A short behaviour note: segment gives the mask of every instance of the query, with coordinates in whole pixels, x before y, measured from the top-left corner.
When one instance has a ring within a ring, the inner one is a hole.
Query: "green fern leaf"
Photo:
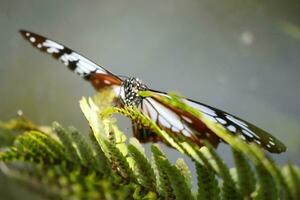
[[[198,188],[197,200],[216,200],[220,199],[220,194],[219,196],[220,191],[216,177],[214,171],[210,170],[202,165],[198,163],[194,164],[196,165]]]
[[[237,179],[237,186],[239,191],[242,196],[250,198],[255,189],[255,185],[256,181],[255,179],[255,175],[250,166],[247,160],[244,155],[240,152],[232,148],[233,157],[235,162],[236,167]]]
[[[126,116],[157,134],[163,141],[191,158],[195,163],[197,172],[198,188],[197,199],[299,199],[300,171],[298,167],[290,165],[286,166],[282,169],[266,156],[261,148],[254,144],[248,144],[230,134],[221,126],[207,119],[198,112],[181,102],[179,97],[174,95],[165,100],[174,106],[186,111],[201,119],[217,135],[232,146],[233,155],[235,162],[235,167],[230,171],[224,162],[209,143],[205,142],[205,146],[201,148],[182,136],[169,133],[160,129],[158,125],[134,107],[116,108],[111,108],[102,97],[91,99],[81,99],[80,105],[92,131],[89,138],[79,132],[73,128],[65,129],[57,123],[53,124],[56,134],[50,131],[25,120],[0,123],[0,137],[11,134],[12,138],[7,140],[6,148],[0,150],[0,169],[8,176],[25,184],[31,189],[47,198],[54,199],[167,199],[194,199],[191,190],[191,175],[189,169],[182,159],[178,159],[175,165],[171,164],[167,158],[156,145],[152,145],[152,166],[149,162],[140,143],[135,139],[130,139],[130,145],[125,144],[127,137],[116,127],[116,120],[110,116],[114,113],[119,113]],[[253,163],[253,171],[247,160]]]
[[[156,182],[155,175],[150,163],[149,162],[145,156],[139,149],[139,148],[134,145],[136,143],[132,142],[128,146],[129,153],[135,162],[135,166],[134,170],[139,183],[146,188],[151,191],[156,191]]]
[[[271,174],[266,170],[264,166],[256,166],[256,169],[258,177],[258,186],[256,194],[255,199],[264,200],[275,200],[279,199],[278,192],[275,181]]]
[[[172,186],[175,198],[176,199],[180,200],[181,199],[191,200],[194,199],[192,195],[191,191],[187,183],[185,178],[176,167],[171,165],[169,161],[165,159],[161,159],[161,163],[170,181],[171,185]]]
[[[185,179],[186,184],[191,191],[192,187],[192,176],[188,166],[183,159],[177,159],[176,164],[177,169],[178,169],[181,174]]]
[[[297,200],[295,199],[300,199],[300,172],[299,168],[291,164],[286,164],[282,169],[283,176],[284,176],[286,181],[289,188],[289,191],[291,195],[292,199]]]
[[[176,197],[172,188],[170,179],[166,171],[165,164],[165,163],[161,161],[166,160],[166,158],[165,156],[159,149],[156,145],[151,145],[151,149],[155,166],[156,171],[157,169],[158,181],[158,188],[161,195],[164,199],[175,199]]]
[[[100,144],[97,141],[94,134],[90,134],[90,140],[94,154],[93,155],[95,162],[95,168],[96,168],[104,174],[106,174],[110,173],[111,168],[108,162],[108,160],[105,154],[101,148]]]
[[[201,148],[200,150],[207,159],[209,160],[210,164],[217,174],[223,179],[222,192],[221,197],[222,195],[222,199],[241,199],[241,197],[232,178],[228,168],[224,162],[218,155],[215,151],[213,146],[209,143],[205,141],[205,147]]]
[[[73,142],[73,143],[78,150],[79,156],[83,165],[88,166],[88,165],[92,166],[96,166],[95,163],[94,155],[92,147],[85,136],[73,127],[71,127],[67,129],[70,134],[71,138],[71,139]],[[96,168],[95,170],[97,170]]]
[[[77,150],[74,146],[72,142],[71,133],[62,127],[59,123],[55,122],[54,122],[52,126],[53,126],[53,129],[57,135],[65,149],[68,156],[69,156],[69,160],[70,159],[77,163],[81,163],[80,157]]]
[[[130,168],[129,164],[124,156],[118,148],[107,140],[105,140],[103,141],[108,151],[107,154],[108,152],[109,157],[108,157],[112,166],[112,169],[116,171],[125,181],[129,182],[131,181],[136,182],[136,180],[131,168]]]

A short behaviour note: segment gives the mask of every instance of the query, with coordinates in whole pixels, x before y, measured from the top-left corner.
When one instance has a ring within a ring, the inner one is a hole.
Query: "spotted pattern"
[[[287,150],[286,149],[285,145],[268,133],[252,124],[230,114],[220,110],[204,104],[188,99],[183,99],[183,102],[192,107],[198,110],[203,114],[209,119],[215,122],[220,124],[230,132],[235,135],[239,135],[241,139],[247,141],[254,142],[262,146],[271,152],[279,153]]]
[[[30,42],[33,46],[41,50],[42,51],[51,55],[55,58],[59,60],[64,64],[70,69],[80,76],[88,80],[89,80],[91,74],[97,73],[104,74],[108,74],[112,76],[115,76],[101,66],[96,64],[88,59],[67,47],[63,45],[56,42],[34,33],[28,31],[22,30],[20,32],[24,38]]]
[[[249,142],[254,142],[261,145],[269,151],[275,153],[279,153],[287,150],[286,149],[285,145],[268,133],[252,124],[230,114],[220,110],[204,104],[188,99],[182,99],[184,103],[196,109],[202,113],[206,118],[216,123],[220,124],[226,129],[234,135],[238,135],[242,139]],[[193,135],[200,135],[203,133],[195,133],[195,131],[190,128],[189,124],[193,123],[191,119],[186,116],[179,115],[171,109],[165,106],[150,98],[147,98],[143,100],[141,108],[144,114],[148,116],[159,125],[175,132],[181,133],[190,138]],[[167,94],[156,91],[155,92],[161,96],[170,98]],[[205,132],[209,138],[210,132]]]
[[[140,91],[144,91],[148,89],[146,85],[141,81],[137,78],[135,78],[131,77],[133,78],[128,78],[124,80],[121,86],[120,93],[120,98],[125,105],[128,106],[133,106],[131,105],[137,106],[141,103],[142,99],[139,95],[138,92]]]
[[[186,116],[181,114],[169,105],[164,105],[154,99],[149,97],[145,98],[140,97],[138,93],[140,91],[148,90],[147,86],[138,79],[136,78],[128,78],[123,81],[118,77],[108,71],[101,66],[96,64],[83,56],[65,46],[37,34],[23,30],[19,31],[25,39],[38,49],[51,55],[56,59],[59,60],[70,69],[87,80],[90,80],[95,88],[98,89],[103,87],[110,86],[121,101],[123,105],[130,106],[136,106],[141,109],[142,112],[149,117],[161,127],[175,133],[179,133],[190,138],[196,135],[197,137],[204,138],[212,138],[211,141],[215,140],[215,136],[213,133],[206,130],[202,133],[196,131],[192,128],[194,124],[198,125],[198,131],[202,121],[193,119],[189,116]],[[204,104],[188,99],[182,99],[184,103],[198,110],[207,118],[216,123],[220,124],[230,132],[235,135],[246,141],[255,142],[268,150],[268,151],[278,153],[285,151],[286,147],[277,139],[268,133],[250,123],[240,119],[232,115],[220,110]],[[170,97],[164,93],[156,91],[154,91],[159,95],[166,97]],[[160,141],[152,134],[153,140],[151,141]]]

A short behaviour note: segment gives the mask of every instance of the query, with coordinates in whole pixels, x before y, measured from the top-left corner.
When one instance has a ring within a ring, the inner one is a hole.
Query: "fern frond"
[[[209,169],[198,163],[196,163],[197,179],[198,192],[197,197],[198,200],[210,200],[208,199],[215,200],[219,200],[220,198],[220,191],[217,179],[216,180],[215,172]]]
[[[181,174],[185,179],[186,184],[191,191],[192,187],[192,176],[188,166],[183,159],[177,159],[176,163],[175,165]]]
[[[189,199],[187,200],[193,199],[193,197],[190,189],[186,181],[186,179],[181,173],[177,167],[172,165],[171,164],[167,159],[165,156],[159,149],[156,145],[152,145],[151,148],[153,154],[153,158],[155,163],[159,178],[159,188],[162,195],[165,199]]]
[[[158,180],[158,187],[159,191],[164,198],[167,199],[175,199],[175,195],[173,189],[171,185],[171,181],[166,171],[168,170],[165,167],[166,164],[162,161],[166,160],[166,158],[165,156],[156,145],[151,145],[151,149],[153,158],[155,165],[155,169],[157,170]]]
[[[94,135],[106,157],[109,159],[112,166],[110,167],[114,170],[122,177],[127,181],[131,181],[136,182],[136,179],[132,170],[126,158],[127,154],[127,147],[122,144],[123,140],[122,139],[117,143],[115,139],[118,138],[123,138],[122,133],[118,131],[118,129],[114,127],[113,122],[108,118],[102,118],[102,121],[99,120],[100,112],[99,107],[94,103],[92,99],[89,99],[89,104],[85,98],[83,98],[80,102],[81,107],[94,133]]]
[[[243,197],[247,197],[250,198],[255,189],[255,185],[256,181],[255,179],[255,175],[250,166],[247,159],[246,158],[242,153],[232,148],[233,157],[235,162],[237,177],[237,187],[240,193]]]
[[[262,166],[256,166],[256,168],[258,176],[258,183],[257,194],[255,197],[255,199],[268,199],[275,200],[279,199],[279,196],[275,181],[271,174]]]
[[[142,148],[140,147],[139,146],[138,141],[132,139],[131,144],[128,145],[129,154],[132,158],[134,161],[134,171],[138,180],[138,182],[149,190],[155,192],[156,190],[156,180],[154,171],[151,166],[150,162],[148,160],[145,156],[140,149]]]
[[[94,162],[95,162],[93,150],[91,144],[90,144],[85,136],[73,127],[71,127],[67,129],[70,134],[71,139],[73,142],[73,144],[76,148],[80,158],[82,164],[86,166],[90,165],[91,166],[95,166]],[[95,170],[97,170],[96,168]]]
[[[199,118],[219,137],[231,146],[236,167],[230,170],[211,144],[204,142],[205,146],[201,148],[183,136],[170,133],[161,129],[157,124],[133,107],[115,108],[109,107],[109,103],[102,97],[84,99],[80,100],[80,106],[91,128],[90,134],[84,135],[74,128],[64,128],[57,123],[53,124],[54,132],[47,130],[28,121],[0,123],[0,137],[6,138],[10,133],[12,137],[7,139],[5,148],[0,149],[0,169],[9,177],[21,183],[25,184],[32,190],[49,199],[180,199],[194,199],[191,183],[192,174],[182,159],[178,159],[175,165],[171,164],[166,155],[155,145],[151,146],[152,156],[151,162],[148,160],[143,147],[136,139],[130,138],[128,145],[126,142],[127,138],[118,128],[112,114],[118,113],[126,116],[157,134],[163,141],[191,158],[196,165],[198,189],[197,199],[299,199],[300,171],[296,165],[287,165],[282,168],[266,156],[262,148],[255,144],[248,144],[230,134],[224,128],[201,115],[198,111],[184,104],[177,95],[171,95],[171,98],[165,99],[170,105],[175,106]],[[144,95],[153,95],[146,92]],[[108,92],[106,96],[111,97]]]
[[[39,126],[35,124],[31,121],[24,117],[17,117],[17,118],[9,120],[10,121],[4,122],[0,121],[0,147],[6,147],[12,145],[14,140],[15,139],[17,135],[24,133],[25,131],[29,131],[34,130],[41,132],[49,132],[49,127],[45,127]]]
[[[283,176],[285,177],[287,184],[289,188],[290,193],[293,199],[299,199],[300,197],[300,169],[295,166],[289,163],[290,164],[285,165],[282,169]]]
[[[194,199],[192,195],[191,191],[188,184],[187,183],[185,178],[175,166],[171,165],[169,161],[165,159],[161,159],[161,164],[163,169],[164,168],[167,175],[170,181],[174,193],[175,199],[183,199],[190,200]]]
[[[62,127],[59,123],[55,122],[52,125],[54,131],[58,137],[64,148],[70,160],[72,160],[76,163],[80,163],[82,162],[79,155],[77,150],[73,144],[72,138],[71,137],[71,133],[67,130]]]
[[[288,185],[279,168],[274,162],[274,161],[267,157],[261,148],[254,144],[244,147],[244,149],[249,148],[250,152],[249,156],[253,159],[253,162],[257,169],[257,172],[264,171],[272,177],[276,183],[275,186],[277,188],[278,194],[281,194],[280,198],[291,199],[292,199],[291,194],[289,191]]]
[[[98,143],[96,137],[95,139],[95,135],[91,134],[90,135],[90,142],[92,146],[93,152],[94,152],[93,157],[95,161],[95,168],[96,168],[104,174],[109,174],[111,169],[111,168],[108,161],[107,156],[106,158],[105,154],[101,148],[100,144]]]
[[[232,178],[228,168],[224,162],[218,155],[211,144],[207,142],[205,142],[205,147],[201,148],[201,151],[206,157],[217,174],[222,177],[223,182],[222,187],[222,199],[240,199],[241,197]]]
[[[12,131],[26,131],[35,130],[39,131],[41,130],[40,126],[39,126],[35,124],[31,121],[24,117],[19,117],[17,118],[9,120],[11,121],[5,122],[0,121],[0,128]]]
[[[113,170],[117,171],[117,172],[125,181],[129,182],[131,181],[136,182],[136,180],[133,172],[129,165],[129,164],[124,156],[119,149],[108,141],[106,140],[103,141],[108,151],[108,157],[112,166],[111,166]]]

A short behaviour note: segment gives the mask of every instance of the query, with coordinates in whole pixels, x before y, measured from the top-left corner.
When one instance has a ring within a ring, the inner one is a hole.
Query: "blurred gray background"
[[[56,120],[66,126],[74,125],[82,130],[89,130],[77,103],[81,97],[95,94],[89,83],[85,82],[65,68],[62,64],[34,49],[19,36],[18,29],[26,29],[46,36],[66,45],[102,65],[115,74],[140,77],[151,88],[164,91],[176,91],[183,95],[227,111],[255,124],[271,133],[283,141],[288,146],[288,152],[280,155],[274,155],[273,158],[281,163],[288,161],[300,164],[300,94],[300,4],[298,0],[279,1],[197,0],[161,0],[144,1],[140,0],[96,1],[61,1],[57,0],[47,1],[34,0],[30,1],[0,0],[0,41],[0,120],[6,120],[16,115],[17,110],[21,109],[27,117],[38,123],[47,125]],[[219,150],[228,163],[232,163],[229,148],[222,144]],[[168,153],[173,160],[180,156],[174,151],[166,148]],[[130,123],[127,121],[122,123],[123,130],[129,132]]]

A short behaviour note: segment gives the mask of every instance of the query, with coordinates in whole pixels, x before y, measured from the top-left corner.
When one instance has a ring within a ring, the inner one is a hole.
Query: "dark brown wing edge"
[[[106,86],[121,85],[122,81],[121,79],[99,65],[88,59],[78,53],[67,47],[63,45],[45,37],[29,31],[23,30],[19,30],[24,39],[31,43],[33,47],[37,48],[41,51],[51,55],[54,58],[61,61],[64,64],[71,70],[78,74],[80,76],[87,80],[91,81],[92,85],[98,90]]]
[[[268,151],[272,153],[280,153],[285,152],[287,148],[283,143],[273,136],[265,131],[250,123],[235,116],[221,110],[190,99],[184,99],[183,97],[183,102],[194,108],[198,110],[207,117],[212,120],[222,125],[226,129],[234,135],[239,135],[245,140],[249,142],[254,142],[264,147]],[[184,116],[189,118],[192,122],[191,126],[198,132],[209,131],[205,129],[206,125],[202,121],[198,119],[194,119],[194,116],[191,116],[184,114]],[[154,98],[158,101],[165,106],[173,110],[176,114],[181,115],[183,114],[181,109],[176,108],[172,107],[166,104],[158,97]],[[150,91],[165,97],[169,96],[165,93],[153,90]],[[199,107],[195,107],[195,105],[199,105]],[[232,127],[234,127],[234,132]]]

